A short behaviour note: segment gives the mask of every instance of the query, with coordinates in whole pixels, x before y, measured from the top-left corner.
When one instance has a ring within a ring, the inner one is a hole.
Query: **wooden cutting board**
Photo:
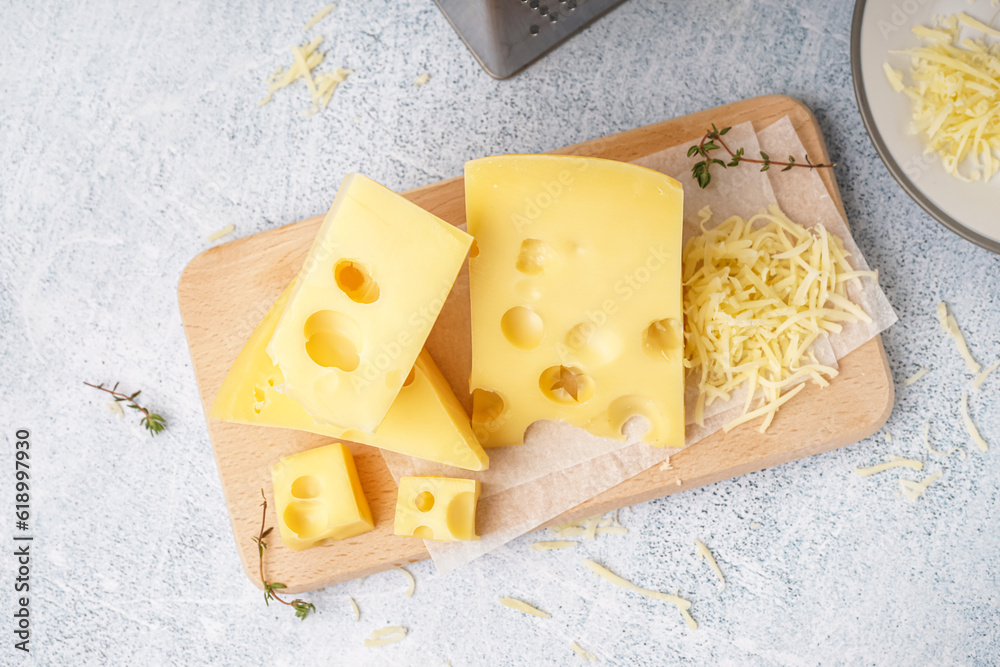
[[[810,385],[784,407],[765,436],[749,423],[724,435],[721,431],[672,457],[670,471],[654,467],[580,505],[546,525],[592,515],[723,480],[853,443],[874,433],[886,422],[893,406],[894,388],[880,338],[873,339],[840,361],[840,373],[825,390]],[[179,278],[179,304],[206,415],[239,350],[269,307],[299,270],[323,216],[318,216],[211,248],[194,258]],[[378,449],[350,444],[376,524],[375,530],[349,540],[298,552],[285,549],[275,531],[265,558],[268,580],[286,583],[290,593],[308,591],[429,557],[422,541],[393,536],[392,527],[397,488]],[[240,425],[209,419],[208,426],[240,559],[249,578],[260,587],[256,547],[251,538],[260,530],[262,488],[269,498],[267,525],[276,526],[269,467],[281,457],[329,442],[326,437],[297,431]],[[721,127],[751,121],[758,130],[788,115],[812,159],[828,162],[827,150],[813,114],[801,102],[787,96],[767,96],[746,100],[560,149],[554,152],[630,161],[699,137],[712,122]],[[467,268],[463,270],[426,346],[467,408],[470,360]],[[463,181],[458,177],[409,191],[404,196],[454,225],[465,223]],[[835,202],[844,210],[832,170],[818,170]]]

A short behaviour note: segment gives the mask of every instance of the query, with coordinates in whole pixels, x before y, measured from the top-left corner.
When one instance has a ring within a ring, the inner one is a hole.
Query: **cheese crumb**
[[[713,554],[705,544],[695,538],[694,543],[696,547],[696,554],[706,560],[711,568],[718,577],[722,583],[722,587],[719,592],[725,591],[726,586],[726,582],[723,574]]]
[[[893,468],[900,467],[906,467],[918,470],[922,470],[924,464],[920,461],[898,457],[890,456],[886,462],[866,468],[855,467],[854,471],[857,475],[865,477],[880,473]]]
[[[847,297],[846,282],[864,277],[878,278],[874,271],[856,271],[849,265],[842,240],[818,224],[808,229],[790,220],[776,205],[768,210],[747,220],[734,216],[709,230],[706,220],[701,223],[702,234],[691,239],[683,248],[683,280],[685,323],[685,366],[698,374],[699,396],[695,406],[695,421],[702,426],[704,408],[716,400],[729,401],[736,390],[744,389],[747,394],[742,416],[723,426],[727,430],[761,417],[760,432],[766,431],[779,407],[804,388],[805,379],[825,388],[838,371],[817,361],[812,345],[822,337],[841,331],[845,322],[872,322],[871,317]]]
[[[352,596],[348,598],[354,614],[354,619],[357,623],[360,619],[360,608]]]
[[[942,476],[943,472],[940,470],[924,478],[921,482],[917,482],[910,480],[899,480],[903,495],[912,502],[915,502],[922,496],[929,486]]]
[[[996,362],[987,367],[973,379],[972,384],[973,389],[978,392],[985,380],[1000,367],[1000,358]]]
[[[925,376],[929,372],[928,368],[921,366],[919,370],[904,380],[905,386],[911,386]]]
[[[761,524],[758,522],[752,522],[750,525],[751,529],[755,530],[759,530],[761,528]]]
[[[235,224],[229,224],[219,229],[206,237],[206,241],[213,242],[222,238],[234,232],[235,230]]]
[[[407,579],[408,585],[405,593],[405,597],[409,598],[414,594],[416,582],[414,576],[408,570],[398,565],[395,569],[405,576]]]
[[[430,73],[424,73],[416,78],[414,81],[414,86],[419,88],[427,83],[430,79]]]
[[[332,3],[325,6],[318,11],[308,21],[303,28],[304,31],[307,31],[313,27],[335,9],[336,5]]]
[[[314,69],[324,60],[324,54],[317,51],[324,38],[320,34],[306,44],[290,46],[293,57],[293,65],[287,69],[280,67],[268,77],[268,95],[257,104],[262,106],[270,102],[275,92],[288,86],[300,79],[304,80],[309,91],[313,106],[303,111],[304,115],[313,115],[321,109],[326,108],[335,90],[354,70],[338,68],[331,72],[318,72],[313,76]]]
[[[408,631],[406,627],[400,626],[390,626],[372,632],[370,636],[364,642],[364,647],[379,647],[398,642],[405,638]]]
[[[971,417],[968,406],[968,392],[962,394],[960,405],[960,409],[963,422],[968,433],[973,442],[980,450],[984,452],[988,451],[988,443],[983,439]]]
[[[583,559],[583,564],[598,576],[623,589],[643,596],[673,604],[679,611],[690,629],[697,629],[698,625],[689,612],[691,602],[676,595],[672,595],[643,588],[615,574],[603,565],[588,559]]]
[[[586,662],[595,662],[598,660],[596,656],[584,649],[574,640],[570,645],[571,649],[576,653],[576,655]]]
[[[888,443],[892,443],[893,439],[891,432],[886,432],[885,437],[886,442]]]
[[[535,551],[543,551],[556,550],[575,546],[578,542],[570,541],[538,541],[531,544],[531,549]]]
[[[946,302],[941,301],[938,305],[936,311],[940,325],[944,332],[953,339],[969,371],[973,373],[979,373],[981,366],[973,357],[970,352],[963,334],[959,327],[954,316],[948,313]]]
[[[551,614],[544,612],[522,600],[510,597],[503,597],[498,599],[501,604],[507,607],[521,612],[527,614],[542,618],[551,618]]]
[[[124,412],[119,401],[109,401],[107,405],[108,410],[120,418],[124,418]]]

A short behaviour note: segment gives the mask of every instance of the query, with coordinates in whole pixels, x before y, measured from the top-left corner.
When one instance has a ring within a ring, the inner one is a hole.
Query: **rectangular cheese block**
[[[362,489],[350,450],[343,443],[335,443],[282,458],[271,468],[275,505],[281,539],[285,546],[294,550],[301,550],[323,543],[350,538],[373,529],[374,524],[370,510]]]
[[[284,381],[281,369],[274,365],[265,350],[291,292],[291,285],[279,297],[256,328],[236,359],[216,397],[209,417],[240,423],[302,430],[358,442],[423,459],[476,471],[488,469],[489,459],[473,434],[469,418],[428,352],[422,351],[385,417],[373,433],[318,423],[293,399],[277,391]]]
[[[447,297],[472,241],[470,236],[362,175],[348,174],[310,250],[266,350],[284,377],[277,389],[300,404],[316,421],[371,433],[382,421],[407,377]]]
[[[424,477],[404,477],[400,478],[394,525],[395,535],[440,541],[462,541],[479,540],[475,529],[476,509],[481,490],[480,482],[476,480],[428,476]]]
[[[480,442],[486,447],[522,444],[527,426],[540,419],[560,420],[602,436],[622,439],[624,425],[634,416],[644,417],[648,427],[642,439],[651,445],[681,447],[684,442],[683,385],[683,326],[681,286],[682,188],[676,180],[657,172],[621,162],[571,156],[526,155],[485,158],[466,163],[465,182],[468,229],[477,242],[470,264],[472,351],[473,426]]]

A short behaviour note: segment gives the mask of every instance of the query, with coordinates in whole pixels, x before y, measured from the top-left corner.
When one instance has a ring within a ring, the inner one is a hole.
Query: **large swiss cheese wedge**
[[[265,350],[292,290],[290,285],[278,298],[250,337],[231,368],[211,408],[210,416],[222,420],[247,424],[296,429],[349,440],[440,463],[476,471],[488,469],[489,459],[473,434],[468,417],[430,355],[423,350],[382,423],[370,434],[355,429],[349,430],[317,422],[294,400],[276,390],[284,380],[281,369],[274,365]]]
[[[344,180],[310,250],[266,350],[271,359],[282,370],[284,381],[277,389],[296,401],[316,420],[343,428],[373,432],[386,414],[412,368],[441,309],[472,242],[472,237],[362,175],[350,174]]]
[[[681,289],[682,187],[677,181],[658,172],[620,162],[570,156],[525,155],[485,158],[466,163],[465,180],[468,231],[477,239],[470,266],[473,363],[470,383],[474,400],[473,425],[478,439],[486,447],[521,444],[526,427],[539,419],[561,420],[600,436],[622,438],[625,423],[638,414],[650,423],[643,440],[651,445],[679,447],[684,443],[682,294]]]

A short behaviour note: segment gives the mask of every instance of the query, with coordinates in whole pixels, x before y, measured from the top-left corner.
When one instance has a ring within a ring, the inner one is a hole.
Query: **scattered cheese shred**
[[[313,115],[322,108],[326,108],[335,90],[354,70],[339,68],[331,72],[314,72],[317,66],[323,62],[324,54],[317,51],[324,38],[318,34],[313,40],[301,46],[295,45],[290,47],[294,62],[288,69],[280,67],[268,77],[268,95],[258,103],[260,107],[270,102],[275,92],[288,86],[300,79],[304,80],[309,91],[312,102],[312,107],[303,111],[304,115]]]
[[[400,566],[395,568],[398,571],[406,577],[408,584],[405,594],[406,598],[412,597],[415,591],[416,582],[414,576],[407,570]]]
[[[109,401],[107,405],[108,410],[120,418],[124,418],[124,412],[119,401]]]
[[[722,583],[722,588],[719,592],[725,591],[726,585],[725,578],[713,554],[705,544],[699,540],[695,539],[694,543],[696,547],[696,554],[705,559],[711,568],[718,577]]]
[[[595,662],[598,660],[596,656],[583,648],[575,641],[572,641],[570,645],[571,649],[576,653],[576,655],[586,662]]]
[[[234,232],[235,230],[235,224],[229,224],[219,229],[206,237],[206,241],[213,242],[222,238]]]
[[[962,418],[966,429],[973,442],[980,450],[984,452],[988,451],[988,444],[982,437],[979,432],[977,427],[973,421],[970,414],[968,404],[968,392],[962,394],[960,405],[960,409]]]
[[[758,522],[752,522],[750,525],[751,529],[755,530],[759,530],[761,528],[761,524]]]
[[[312,16],[303,28],[304,31],[308,31],[335,9],[336,5],[332,3],[323,7]]]
[[[533,606],[522,600],[510,597],[503,597],[498,599],[501,604],[507,607],[521,612],[527,614],[542,618],[551,618],[551,615]]]
[[[727,431],[746,421],[763,418],[759,430],[765,432],[779,407],[803,387],[804,379],[825,387],[838,370],[818,362],[812,347],[823,336],[841,331],[844,322],[871,321],[871,317],[847,297],[847,282],[865,276],[878,279],[874,271],[853,271],[842,241],[819,224],[808,229],[788,219],[777,206],[746,220],[735,216],[710,229],[703,215],[702,234],[691,239],[684,248],[685,366],[699,374],[695,420],[702,425],[704,408],[716,400],[729,401],[736,390],[743,388],[747,394],[742,416],[724,426]]]
[[[929,486],[942,476],[943,472],[940,470],[926,477],[922,481],[918,482],[910,480],[900,480],[900,485],[904,496],[912,502],[915,502],[922,496]]]
[[[887,443],[892,443],[893,439],[891,432],[886,432],[885,437]]]
[[[617,575],[604,566],[594,561],[587,559],[583,559],[584,565],[598,576],[623,589],[654,599],[671,603],[678,609],[690,629],[697,629],[698,625],[689,612],[692,603],[676,595],[672,595],[643,588]]]
[[[407,628],[400,626],[390,626],[372,632],[370,636],[364,642],[364,647],[379,647],[398,642],[405,638],[407,634]]]
[[[901,72],[892,68],[888,62],[883,62],[883,70],[890,85],[897,93],[902,92],[905,88],[903,81],[903,76]]]
[[[360,619],[360,609],[353,597],[349,597],[349,601],[351,605],[354,615],[354,619],[357,623]]]
[[[965,460],[965,451],[958,447],[954,448],[946,452],[942,451],[936,450],[931,446],[929,434],[930,428],[930,422],[925,422],[923,431],[924,439],[924,445],[926,450],[933,454],[946,457],[949,456],[957,451],[961,453],[962,460]]]
[[[624,535],[628,534],[628,529],[620,525],[617,520],[617,509],[613,518],[602,518],[604,515],[596,515],[582,520],[572,521],[550,527],[549,530],[559,537],[584,537],[594,540],[594,536],[608,534]]]
[[[900,457],[890,456],[885,462],[866,468],[855,467],[854,471],[857,475],[865,477],[880,473],[893,468],[900,467],[906,467],[918,470],[922,470],[924,464],[919,461]]]
[[[531,545],[531,549],[535,551],[543,551],[556,550],[575,546],[578,542],[570,541],[538,541],[540,542],[535,542]]]
[[[1000,358],[996,362],[987,367],[975,377],[972,383],[973,390],[979,391],[979,390],[986,379],[1000,367]]]
[[[910,386],[914,384],[925,376],[929,372],[928,368],[921,366],[919,370],[912,375],[906,378],[904,382],[905,386]]]
[[[996,103],[1000,90],[1000,44],[987,42],[987,38],[1000,36],[1000,32],[963,12],[952,16],[942,17],[935,28],[916,26],[912,32],[919,38],[931,42],[925,46],[900,52],[912,58],[911,87],[895,79],[887,63],[884,67],[891,86],[908,97],[912,104],[911,132],[923,136],[928,152],[936,152],[941,158],[945,170],[959,180],[988,182],[1000,167],[1000,106]],[[961,38],[961,23],[983,34],[980,39]],[[970,157],[971,165],[967,175],[960,172],[958,167]]]
[[[946,303],[942,301],[938,305],[936,310],[939,322],[942,329],[945,333],[953,339],[959,352],[971,373],[979,373],[981,369],[981,365],[974,359],[969,350],[964,336],[953,315],[948,312]]]
[[[420,87],[426,84],[430,79],[430,73],[425,73],[415,78],[414,83],[415,87]]]

